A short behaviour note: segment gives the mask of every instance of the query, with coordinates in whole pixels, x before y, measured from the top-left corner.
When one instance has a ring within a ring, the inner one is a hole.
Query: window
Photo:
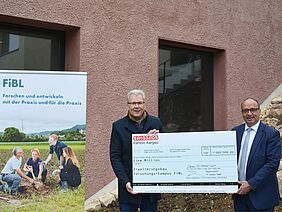
[[[181,48],[168,45],[160,44],[159,49],[159,115],[163,123],[166,132],[202,131],[205,130],[213,130],[213,54],[209,52],[203,52],[185,48]]]
[[[64,70],[64,32],[47,30],[35,28],[28,28],[20,26],[13,26],[2,24],[0,22],[0,69],[12,70]]]

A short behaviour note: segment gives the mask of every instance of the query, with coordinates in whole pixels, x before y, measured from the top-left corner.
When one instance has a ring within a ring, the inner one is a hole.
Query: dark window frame
[[[12,34],[16,34],[22,36],[27,36],[41,38],[56,38],[58,42],[56,46],[52,41],[51,47],[52,55],[53,56],[55,60],[51,60],[51,70],[48,71],[64,71],[65,69],[65,38],[66,36],[64,31],[45,29],[46,28],[41,28],[24,25],[11,24],[2,22],[0,22],[0,30],[2,30]],[[60,55],[57,55],[57,51],[58,53]],[[57,48],[56,52],[55,48]],[[52,68],[55,67],[57,68]]]
[[[173,49],[180,49],[193,54],[204,56],[207,59],[202,61],[201,81],[201,92],[200,96],[201,108],[201,127],[200,131],[210,130],[214,130],[214,93],[213,95],[214,89],[214,55],[219,49],[214,49],[203,47],[175,42],[170,41],[160,40],[159,43],[159,50],[162,49],[172,50]],[[159,115],[162,116],[160,113],[161,97],[162,94],[159,90]],[[190,130],[185,130],[174,130],[177,131],[188,131]],[[206,69],[208,71],[202,71]],[[166,92],[163,88],[164,92]],[[160,81],[160,75],[159,78]]]

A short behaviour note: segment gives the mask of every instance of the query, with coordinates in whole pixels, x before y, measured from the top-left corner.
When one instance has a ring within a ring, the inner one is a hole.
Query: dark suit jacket
[[[147,116],[140,125],[132,120],[127,116],[113,123],[112,128],[111,138],[110,145],[110,156],[112,167],[118,179],[118,198],[121,203],[128,203],[137,204],[141,202],[141,198],[142,194],[133,195],[128,192],[127,191],[125,186],[127,182],[132,182],[132,134],[143,133],[148,133],[150,130],[155,129],[160,130],[158,131],[163,132],[162,124],[159,118],[147,114]],[[150,197],[152,201],[155,200],[160,199],[160,194],[151,194]]]
[[[260,123],[259,127],[253,142],[250,152],[247,164],[246,173],[246,179],[251,187],[252,189],[248,194],[250,200],[254,206],[256,208],[260,210],[273,207],[279,203],[279,197],[278,182],[277,178],[276,173],[278,169],[280,160],[281,152],[281,148],[279,131],[262,123]],[[241,146],[242,137],[244,132],[245,126],[246,125],[242,124],[232,129],[236,130],[237,144],[237,159],[238,159]],[[233,197],[236,198],[236,195]]]

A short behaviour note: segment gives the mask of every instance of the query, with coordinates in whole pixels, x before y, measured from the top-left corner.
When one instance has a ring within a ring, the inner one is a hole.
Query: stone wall
[[[261,120],[265,123],[276,128],[276,129],[280,131],[280,138],[282,138],[282,93],[279,94],[281,95],[276,96],[266,108],[262,109],[261,114]]]
[[[268,106],[261,111],[261,120],[265,123],[269,125],[274,127],[279,130],[280,134],[280,142],[282,139],[282,93],[279,94],[281,95],[276,96],[271,102]],[[280,161],[280,165],[277,174],[279,185],[280,198],[281,196],[282,198],[282,159]],[[281,153],[281,158],[282,158],[282,154]]]

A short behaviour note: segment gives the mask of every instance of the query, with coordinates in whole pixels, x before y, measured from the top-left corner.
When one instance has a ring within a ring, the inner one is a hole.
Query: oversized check
[[[233,193],[238,190],[236,136],[236,131],[215,131],[211,132],[198,132],[176,133],[142,134],[132,134],[133,174],[133,191],[141,193]]]

